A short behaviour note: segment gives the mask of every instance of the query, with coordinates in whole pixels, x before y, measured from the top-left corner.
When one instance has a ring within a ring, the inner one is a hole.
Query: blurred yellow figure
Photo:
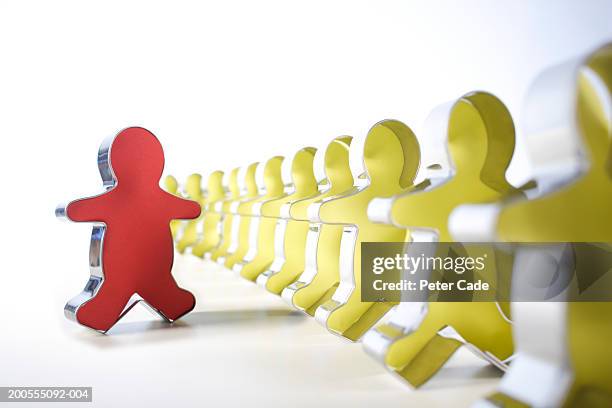
[[[239,244],[235,252],[228,256],[225,261],[225,266],[239,272],[243,265],[249,262],[256,256],[259,244],[258,240],[261,218],[261,207],[263,203],[285,195],[285,188],[281,175],[281,165],[283,161],[283,156],[275,156],[267,161],[263,167],[260,163],[256,171],[254,182],[257,188],[257,195],[243,199],[237,209],[237,213],[240,217],[239,238]],[[262,244],[267,245],[271,245],[272,241],[268,242],[264,241]]]
[[[314,171],[314,159],[316,155],[321,153],[312,148],[305,148],[296,153],[293,159],[291,169],[291,176],[295,191],[284,199],[276,222],[275,237],[275,253],[274,260],[267,269],[257,277],[257,283],[272,292],[279,295],[284,287],[293,282],[303,270],[304,266],[305,241],[308,230],[308,222],[292,219],[292,213],[297,207],[306,208],[307,203],[319,196],[319,189],[327,185],[327,181],[323,179],[320,186]]]
[[[203,212],[197,219],[187,221],[181,235],[178,240],[176,246],[179,253],[184,253],[186,249],[196,243],[198,239],[198,225],[203,218],[204,214]],[[205,194],[201,187],[201,182],[202,176],[199,174],[195,173],[188,176],[185,185],[186,198],[198,202],[203,208],[205,200]]]
[[[178,182],[174,176],[168,175],[164,180],[164,186],[165,190],[171,194],[182,197],[179,191],[179,186]],[[184,220],[173,220],[169,222],[172,235],[174,240],[176,240],[179,233],[184,223]]]
[[[240,270],[241,276],[253,281],[272,264],[274,260],[275,250],[274,246],[277,222],[280,217],[282,208],[293,200],[302,198],[316,192],[312,165],[315,149],[309,147],[301,149],[292,157],[284,157],[284,167],[290,170],[282,180],[284,186],[282,193],[273,198],[261,203],[259,210],[259,228],[257,238],[257,249],[252,258],[246,259]],[[290,172],[296,177],[292,178]]]
[[[215,248],[219,243],[221,238],[218,230],[222,214],[214,209],[215,205],[222,202],[225,197],[225,190],[222,184],[224,173],[221,171],[215,171],[209,175],[207,187],[207,194],[203,208],[203,216],[202,235],[199,241],[194,244],[191,251],[193,255],[203,258],[204,254]]]
[[[323,223],[345,224],[342,237],[339,263],[340,273],[340,283],[331,298],[320,305],[315,312],[315,318],[332,332],[352,340],[356,340],[394,306],[391,302],[361,302],[361,243],[370,241],[381,242],[393,242],[402,241],[406,234],[406,229],[371,222],[367,215],[368,204],[374,197],[390,197],[411,188],[419,166],[420,155],[418,142],[413,132],[403,123],[393,120],[387,120],[378,123],[372,127],[365,138],[352,141],[350,163],[358,171],[358,185],[355,190],[345,195],[326,200],[320,204],[319,217]]]
[[[458,206],[467,203],[492,203],[522,197],[521,192],[510,185],[504,176],[513,154],[515,138],[513,121],[504,104],[491,94],[477,92],[468,94],[450,105],[438,124],[441,140],[446,139],[452,170],[446,180],[434,182],[426,180],[421,191],[408,192],[392,199],[390,209],[391,220],[396,225],[407,226],[412,231],[407,240],[422,240],[423,235],[433,242],[453,242],[448,226],[450,213]],[[501,368],[505,367],[503,361],[513,354],[512,333],[508,305],[491,302],[437,302],[426,303],[421,306],[402,303],[395,312],[396,316],[390,322],[375,328],[365,336],[364,343],[369,352],[384,360],[385,364],[414,386],[420,386],[435,374],[461,345],[467,344],[482,357]],[[496,263],[489,258],[488,265],[494,268]]]
[[[520,202],[502,208],[498,218],[497,233],[501,240],[513,242],[591,242],[610,254],[612,238],[612,117],[612,44],[608,44],[585,59],[576,60],[545,71],[533,84],[526,109],[530,126],[528,135],[550,143],[544,146],[542,141],[536,153],[545,153],[551,163],[554,157],[561,170],[573,170],[573,174],[566,172],[539,197],[531,201]],[[555,302],[545,306],[554,311],[542,325],[529,325],[529,310],[517,316],[515,325],[519,334],[519,356],[501,382],[498,393],[481,402],[481,406],[517,406],[522,404],[539,407],[612,407],[612,302],[581,302]],[[612,293],[612,281],[609,271],[594,283],[598,290]],[[541,344],[521,343],[522,338],[529,336]],[[594,271],[576,270],[579,279]],[[541,167],[544,180],[548,180],[545,173],[551,165]],[[564,143],[570,152],[562,151]],[[525,326],[536,333],[525,332]]]
[[[220,229],[221,233],[219,245],[211,251],[211,259],[216,261],[221,257],[225,256],[231,243],[232,233],[232,225],[234,218],[232,211],[232,204],[240,198],[242,192],[240,185],[245,183],[244,178],[246,175],[241,172],[241,168],[235,168],[230,173],[228,186],[229,190],[229,195],[226,199],[222,201],[220,208],[215,208],[215,211],[220,212],[222,225]],[[240,176],[243,180],[239,181]],[[218,203],[215,207],[219,207]]]
[[[311,199],[307,199],[296,203],[291,209],[291,215],[295,222],[305,222],[307,228],[304,247],[303,259],[298,259],[298,263],[303,262],[303,271],[296,281],[282,290],[282,297],[295,307],[313,316],[316,309],[319,305],[330,299],[339,283],[340,277],[339,267],[340,245],[343,229],[343,224],[322,224],[319,220],[317,211],[313,211],[324,201],[348,194],[354,190],[353,179],[349,163],[349,149],[352,138],[348,136],[334,138],[325,151],[324,164],[328,187],[324,192]]]

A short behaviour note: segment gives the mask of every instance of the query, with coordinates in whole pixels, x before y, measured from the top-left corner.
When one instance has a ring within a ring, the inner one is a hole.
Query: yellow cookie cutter
[[[528,96],[525,110],[528,145],[537,156],[533,157],[534,169],[544,187],[538,198],[501,207],[492,218],[499,240],[514,242],[599,242],[609,250],[612,239],[612,179],[612,44],[607,44],[587,57],[583,57],[544,71],[534,82]],[[530,304],[527,308],[514,304],[518,356],[500,383],[498,392],[479,402],[479,406],[525,406],[544,407],[567,406],[612,406],[612,353],[610,349],[612,338],[612,302],[582,302]],[[596,284],[612,292],[611,279],[602,279]],[[537,313],[540,319],[535,326],[530,318],[536,307],[548,314]]]
[[[304,246],[304,271],[295,282],[284,288],[281,295],[288,303],[312,316],[319,305],[330,299],[339,283],[339,268],[340,244],[343,228],[343,224],[327,224],[321,223],[318,214],[319,204],[334,197],[346,195],[354,189],[354,182],[349,163],[349,150],[352,138],[348,135],[332,139],[325,151],[323,167],[325,177],[327,181],[327,188],[317,197],[298,202],[291,209],[291,215],[293,219],[308,223],[308,229]],[[321,165],[314,165],[315,170]]]
[[[215,209],[215,205],[221,205],[225,198],[226,190],[223,185],[224,171],[214,171],[209,176],[207,186],[207,196],[203,208],[202,235],[200,239],[192,246],[191,253],[196,256],[203,258],[205,254],[216,247],[219,243],[221,238],[219,228],[222,216],[221,212]]]
[[[239,167],[232,170],[230,173],[228,182],[229,196],[219,204],[216,203],[215,210],[221,214],[220,240],[219,245],[210,252],[211,260],[216,261],[221,257],[224,257],[231,243],[232,231],[233,215],[230,210],[233,202],[237,201],[241,195],[241,184],[244,184],[244,180],[245,175],[242,171],[243,168]],[[238,182],[242,177],[243,183]]]
[[[164,180],[164,186],[165,190],[171,194],[176,195],[174,196],[182,197],[179,190],[179,184],[176,178],[171,175],[167,175]],[[183,220],[173,220],[169,222],[172,235],[174,240],[176,240],[183,226],[184,222]]]
[[[194,244],[198,241],[200,232],[198,229],[204,215],[202,214],[196,219],[190,220],[186,222],[181,235],[178,239],[176,246],[179,253],[185,253],[186,249]],[[185,193],[185,197],[194,201],[196,201],[203,206],[205,202],[206,192],[201,187],[201,183],[202,175],[195,173],[188,176],[184,187]]]
[[[241,268],[234,266],[234,270],[240,273],[242,277],[253,281],[273,263],[275,255],[275,248],[274,243],[277,230],[277,222],[281,215],[281,209],[295,199],[308,192],[308,183],[302,183],[302,178],[308,178],[308,173],[312,175],[312,165],[315,149],[311,148],[302,148],[293,157],[287,155],[283,161],[279,178],[275,183],[282,183],[277,187],[282,187],[276,196],[261,202],[259,206],[259,227],[257,237],[256,252],[252,251],[253,257],[247,258]],[[296,173],[300,182],[297,186],[293,183],[292,172]],[[284,238],[282,229],[279,233],[279,242],[283,242]]]
[[[274,259],[268,269],[258,275],[256,281],[258,285],[265,287],[271,292],[279,295],[286,286],[293,282],[304,269],[304,256],[309,222],[293,218],[292,215],[299,207],[306,208],[308,202],[315,199],[320,195],[320,190],[325,189],[328,184],[324,174],[315,175],[314,162],[316,157],[322,154],[314,148],[305,148],[296,153],[293,159],[291,169],[291,178],[295,189],[293,193],[287,196],[280,208],[279,217],[276,222],[275,237],[275,252]]]
[[[260,195],[251,200],[243,202],[238,206],[238,213],[241,217],[241,230],[245,225],[246,231],[241,232],[239,250],[231,257],[226,260],[226,266],[239,273],[245,265],[251,262],[257,256],[260,246],[263,250],[269,247],[270,237],[266,240],[259,240],[259,236],[266,234],[260,232],[262,223],[261,208],[264,203],[285,195],[285,186],[281,177],[281,167],[283,160],[283,156],[275,156],[267,161],[262,168],[258,167],[256,174],[256,183],[259,189]],[[265,233],[269,232],[268,225],[264,221]]]
[[[440,166],[442,173],[450,177],[426,181],[422,189],[404,194],[386,202],[390,211],[390,219],[396,225],[409,226],[411,239],[415,241],[453,242],[448,227],[449,218],[454,208],[465,203],[497,202],[521,196],[521,192],[510,185],[504,177],[514,151],[514,126],[511,116],[502,102],[492,95],[484,92],[474,92],[464,96],[457,101],[435,110],[433,119],[438,121],[436,132],[447,139],[448,152],[452,161],[452,175],[445,171],[445,165]],[[508,367],[504,361],[512,356],[513,347],[508,305],[491,302],[431,302],[418,304],[402,303],[386,323],[375,328],[364,336],[365,349],[415,387],[420,386],[435,374],[462,344],[477,354],[502,370]],[[371,203],[375,207],[384,207],[384,203]]]
[[[225,255],[218,258],[218,262],[231,269],[236,262],[241,261],[246,254],[249,248],[249,241],[251,222],[251,213],[250,209],[254,201],[264,195],[266,190],[263,178],[265,166],[264,164],[257,162],[249,166],[245,175],[244,184],[244,190],[239,199],[233,202],[230,208],[232,215],[232,231],[230,244]]]
[[[365,138],[355,138],[351,143],[349,160],[353,174],[360,174],[357,178],[357,187],[347,195],[330,199],[320,204],[319,217],[323,223],[332,223],[345,224],[341,241],[339,262],[340,282],[331,299],[321,304],[315,311],[315,319],[333,333],[340,335],[351,340],[356,340],[392,308],[394,304],[387,302],[361,302],[361,241],[391,242],[402,241],[406,234],[406,229],[371,222],[367,216],[367,207],[372,198],[393,196],[411,187],[416,175],[420,160],[419,145],[413,132],[403,123],[393,120],[386,120],[378,123],[372,127]]]

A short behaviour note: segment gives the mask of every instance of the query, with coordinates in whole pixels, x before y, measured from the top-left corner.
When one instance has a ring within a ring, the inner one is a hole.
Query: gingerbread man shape
[[[222,219],[221,213],[215,210],[215,206],[223,201],[225,197],[225,188],[223,184],[224,171],[215,171],[209,175],[207,193],[203,208],[202,235],[200,239],[192,246],[191,251],[193,255],[204,258],[206,254],[216,247],[220,241],[219,225]]]
[[[190,292],[179,287],[173,278],[171,272],[174,254],[172,237],[169,225],[172,219],[193,219],[200,215],[200,204],[177,197],[163,190],[158,184],[165,164],[162,146],[156,137],[146,129],[135,127],[124,130],[103,142],[98,153],[98,163],[106,192],[96,196],[75,200],[56,209],[56,215],[77,222],[94,222],[90,252],[91,276],[83,292],[68,302],[65,308],[66,316],[82,325],[105,333],[141,299],[168,321],[174,321],[192,310],[195,305],[195,298]]]
[[[412,188],[420,160],[420,151],[416,137],[410,128],[401,122],[394,120],[384,120],[374,125],[364,138],[352,139],[349,162],[350,166],[355,169],[358,187],[346,195],[335,197],[321,203],[318,211],[320,220],[324,223],[334,223],[345,224],[341,241],[339,265],[340,278],[338,286],[331,299],[321,304],[315,311],[315,319],[333,333],[351,340],[356,341],[395,305],[390,302],[361,302],[361,242],[399,242],[406,236],[406,230],[399,227],[372,223],[367,216],[367,206],[374,197],[390,197]]]
[[[171,175],[167,175],[164,181],[164,186],[166,191],[178,197],[182,197],[179,184],[176,178]],[[183,220],[172,220],[170,223],[171,232],[174,239],[176,239],[181,231],[183,224]]]
[[[274,235],[274,256],[273,261],[266,270],[258,275],[256,279],[257,284],[267,288],[270,292],[280,295],[283,288],[293,282],[303,270],[303,256],[308,224],[304,222],[293,220],[291,216],[291,208],[297,203],[317,195],[319,191],[319,184],[314,173],[313,165],[317,150],[311,147],[307,147],[299,150],[294,156],[290,168],[290,175],[294,189],[292,193],[283,198],[278,212],[271,213],[265,210],[269,210],[269,204],[263,211],[274,216],[278,215]]]
[[[225,256],[221,258],[219,262],[229,269],[233,268],[234,264],[241,262],[247,255],[250,249],[252,236],[251,230],[256,230],[256,223],[253,219],[251,210],[254,205],[265,197],[268,192],[265,182],[265,172],[271,173],[276,166],[277,158],[273,158],[264,163],[257,162],[250,165],[245,180],[246,189],[244,193],[232,206],[230,210],[233,214],[231,244],[230,245]]]
[[[239,211],[246,221],[250,216],[248,235],[248,243],[245,255],[233,265],[232,269],[246,279],[253,280],[266,268],[268,260],[274,256],[274,247],[268,243],[274,243],[274,231],[277,220],[269,216],[277,212],[275,207],[280,207],[279,199],[286,196],[288,191],[292,188],[287,177],[283,178],[283,163],[286,159],[282,156],[275,156],[267,161],[263,173],[263,181],[265,188],[265,194],[250,203],[239,206]],[[272,214],[266,214],[263,206],[269,203],[274,203]]]
[[[239,192],[239,196],[230,202],[225,213],[224,229],[226,224],[230,227],[229,234],[224,233],[222,245],[215,252],[212,257],[218,263],[225,266],[227,259],[234,256],[234,254],[247,245],[250,222],[245,221],[238,212],[240,205],[253,200],[258,196],[260,188],[256,182],[257,169],[264,168],[257,162],[249,165],[241,171],[237,178]]]
[[[185,222],[185,225],[181,232],[180,237],[175,237],[177,251],[181,254],[185,253],[187,249],[193,246],[199,239],[202,233],[202,220],[204,217],[203,211],[198,218]],[[202,178],[201,174],[193,173],[187,177],[184,187],[184,193],[187,198],[197,202],[202,206],[206,205],[207,191],[201,187]]]
[[[304,270],[295,282],[283,289],[282,296],[288,303],[312,316],[320,305],[331,299],[339,283],[340,275],[339,268],[340,246],[344,225],[321,223],[318,214],[318,208],[324,201],[347,195],[355,191],[354,181],[349,162],[349,147],[353,138],[349,136],[342,136],[332,140],[325,151],[323,167],[329,186],[327,190],[314,198],[305,200],[297,203],[291,209],[291,214],[294,219],[309,222],[306,239],[304,257]]]
[[[507,182],[505,174],[513,154],[515,137],[513,120],[505,106],[497,97],[484,92],[472,92],[451,103],[435,110],[441,125],[437,129],[445,137],[453,172],[447,180],[427,180],[429,186],[423,190],[408,192],[377,204],[380,209],[388,203],[388,214],[393,225],[410,227],[410,237],[416,242],[426,242],[425,237],[433,242],[453,242],[448,227],[449,217],[455,208],[466,203],[495,203],[522,197],[522,193]],[[483,302],[449,302],[438,301],[423,304],[402,303],[387,322],[366,333],[363,340],[367,351],[415,387],[423,385],[442,367],[462,344],[474,353],[503,370],[508,367],[504,361],[513,355],[512,326],[508,319],[508,307],[507,303]],[[438,167],[446,168],[446,163]]]
[[[247,169],[243,167],[236,167],[230,173],[228,183],[229,194],[227,198],[221,202],[218,202],[215,206],[215,210],[220,213],[221,217],[220,236],[220,242],[211,252],[210,258],[215,261],[221,256],[225,254],[231,242],[232,228],[233,215],[230,211],[233,202],[239,199],[241,192],[241,188],[239,180],[240,177],[244,178],[244,171]]]
[[[534,200],[512,203],[493,210],[489,221],[496,238],[502,241],[552,243],[583,242],[598,243],[609,252],[612,239],[612,219],[609,214],[612,203],[612,118],[610,111],[612,100],[612,42],[592,53],[547,69],[534,80],[526,100],[524,111],[524,130],[532,156],[530,160],[539,184],[545,186]],[[502,379],[496,393],[477,403],[477,407],[508,407],[519,406],[542,407],[600,407],[612,405],[612,353],[609,348],[612,337],[612,303],[604,301],[568,301],[535,303],[524,308],[520,302],[512,303],[512,312],[515,317],[514,335],[517,342],[518,356]],[[609,278],[601,277],[597,282],[598,289],[610,293],[612,286]],[[530,274],[541,274],[547,271],[526,268],[515,272],[513,279]],[[577,277],[593,271],[579,270]],[[559,280],[556,270],[554,277]]]

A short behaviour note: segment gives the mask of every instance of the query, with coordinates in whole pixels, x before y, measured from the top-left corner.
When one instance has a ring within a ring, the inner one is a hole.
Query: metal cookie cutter
[[[273,228],[270,232],[269,222],[262,219],[262,207],[264,203],[286,196],[285,184],[282,178],[282,164],[284,160],[284,156],[275,156],[267,161],[262,170],[256,173],[256,180],[259,187],[263,184],[264,189],[260,189],[260,193],[263,193],[253,200],[241,204],[238,209],[243,223],[249,223],[248,230],[248,239],[246,246],[242,247],[243,257],[234,255],[232,269],[235,273],[245,276],[242,272],[244,267],[255,259],[261,247],[264,250],[269,247],[269,242],[273,242],[273,237],[267,236],[273,234]],[[266,241],[262,235],[266,235]]]
[[[310,192],[311,186],[301,178],[308,177],[308,172],[312,173],[312,162],[314,154],[314,148],[309,147],[300,149],[297,153],[285,156],[282,169],[282,176],[285,188],[284,193],[261,204],[261,218],[258,236],[258,247],[256,256],[242,269],[241,274],[244,278],[255,281],[269,268],[273,265],[275,260],[284,263],[284,246],[287,223],[281,217],[281,213],[285,207],[295,200]],[[257,282],[264,286],[266,277]]]
[[[236,226],[238,231],[237,241],[234,241],[234,234],[232,238],[232,243],[224,260],[224,265],[228,268],[233,269],[234,264],[241,262],[249,252],[252,246],[256,246],[256,240],[252,239],[257,234],[252,232],[258,230],[258,217],[253,217],[253,213],[252,208],[267,195],[267,189],[263,174],[267,171],[271,173],[272,167],[276,167],[278,163],[283,158],[277,157],[269,160],[267,163],[257,163],[254,172],[252,184],[253,191],[249,190],[249,194],[245,195],[244,198],[235,203],[235,215],[238,216],[239,222]]]
[[[201,209],[199,203],[177,197],[162,190],[159,185],[164,163],[163,149],[155,136],[144,128],[127,128],[102,143],[98,155],[98,164],[105,192],[93,197],[79,199],[57,207],[56,216],[79,222],[93,222],[90,250],[90,278],[83,291],[67,303],[64,310],[66,316],[82,325],[105,333],[136,304],[140,301],[168,322],[174,321],[193,309],[195,305],[195,299],[191,293],[179,287],[171,275],[174,253],[169,225],[172,219],[193,219],[199,216]]]
[[[232,233],[233,215],[230,209],[234,201],[238,200],[241,195],[241,186],[244,182],[244,171],[247,169],[243,167],[239,167],[232,170],[229,174],[227,185],[228,191],[225,200],[215,205],[215,211],[221,214],[221,220],[219,227],[220,243],[210,253],[210,258],[214,261],[218,261],[220,257],[224,256],[228,248],[231,243]],[[238,182],[242,179],[243,183]]]
[[[231,223],[231,231],[227,241],[218,249],[217,262],[227,267],[231,267],[233,263],[227,260],[232,257],[241,259],[244,254],[238,255],[248,244],[248,233],[250,225],[250,218],[243,219],[238,211],[242,203],[247,203],[254,200],[259,196],[260,190],[257,180],[258,169],[263,169],[263,165],[257,162],[251,164],[242,171],[238,176],[239,197],[231,202],[228,207],[228,212],[226,215],[226,223]],[[263,179],[260,184],[263,186]]]
[[[202,235],[199,240],[192,246],[191,253],[196,256],[203,258],[207,254],[219,244],[221,238],[219,229],[222,217],[220,208],[226,195],[227,187],[223,185],[224,173],[221,171],[214,171],[209,176],[207,186],[207,196],[203,208]]]
[[[282,296],[288,303],[312,316],[318,306],[331,298],[339,283],[339,269],[340,243],[343,232],[343,224],[321,223],[318,211],[322,203],[331,199],[347,195],[353,193],[356,188],[349,164],[349,150],[352,138],[348,136],[342,136],[332,140],[325,150],[325,155],[317,154],[315,158],[314,170],[318,180],[327,180],[327,184],[318,183],[321,192],[317,197],[299,202],[291,209],[292,218],[309,223],[306,238],[304,252],[304,269],[296,281],[283,289]],[[325,163],[319,163],[322,157]],[[323,175],[320,169],[324,167]]]
[[[534,174],[540,187],[538,195],[531,200],[513,203],[490,210],[489,225],[484,231],[500,241],[553,243],[574,242],[598,242],[609,249],[612,238],[612,220],[609,214],[612,203],[611,163],[612,117],[612,45],[607,44],[593,53],[545,70],[533,82],[525,104],[523,126]],[[609,380],[612,369],[612,356],[609,345],[612,340],[612,302],[571,302],[547,301],[540,303],[513,302],[512,309],[518,356],[502,379],[497,392],[474,405],[480,407],[527,405],[535,407],[580,406],[612,406],[612,385]],[[521,295],[526,282],[544,274],[552,278],[548,289],[558,284],[565,276],[557,270],[562,263],[562,247],[557,244],[531,255],[529,246],[519,246],[517,257],[526,258],[528,262],[517,263],[514,270],[512,299]],[[476,208],[465,207],[457,210],[456,232],[461,233],[461,219],[469,218]],[[600,290],[612,291],[610,279],[597,281]],[[567,292],[560,292],[561,301]]]
[[[184,198],[180,192],[181,188],[176,178],[171,175],[167,175],[164,180],[164,186],[166,191],[180,198]],[[180,234],[181,234],[184,227],[185,221],[181,220],[172,220],[170,223],[171,232],[172,232],[173,239],[177,239]]]
[[[373,201],[371,213],[377,221],[391,221],[394,225],[405,226],[411,230],[409,240],[427,242],[453,242],[448,226],[450,213],[459,205],[472,202],[495,202],[520,196],[521,192],[510,185],[505,178],[505,172],[514,151],[514,125],[509,113],[500,100],[485,92],[473,92],[453,103],[443,105],[432,113],[426,125],[428,135],[436,146],[431,158],[440,160],[439,164],[428,162],[425,171],[432,170],[431,179],[413,191],[394,197],[392,201]],[[464,345],[497,367],[505,370],[507,361],[513,354],[511,324],[508,318],[508,304],[502,305],[492,302],[438,302],[401,303],[388,322],[369,332],[364,339],[366,350],[414,386],[420,386],[438,371],[459,346]],[[382,209],[387,208],[387,217],[374,214]],[[441,146],[447,146],[448,156],[444,156]]]
[[[440,105],[433,109],[426,119],[423,128],[421,140],[421,164],[414,183],[423,191],[429,191],[445,183],[453,177],[453,171],[447,148],[448,126],[450,115],[456,101],[452,101]],[[402,301],[387,317],[386,322],[371,329],[363,336],[362,340],[365,350],[373,357],[384,364],[388,349],[396,340],[417,329],[427,312],[427,304],[423,299],[404,298],[409,294],[406,292],[402,294]],[[374,222],[393,224],[392,213],[392,208],[398,196],[386,198],[373,198],[368,207],[368,217]],[[406,236],[407,246],[406,251],[409,255],[411,251],[432,250],[433,246],[428,245],[420,246],[411,246],[408,242],[418,242],[433,243],[439,241],[437,230],[411,227]],[[421,270],[420,273],[424,274],[423,278],[427,278],[430,271]]]
[[[317,179],[315,175],[314,164],[316,157],[322,155],[319,151],[313,148],[305,148],[296,153],[292,163],[291,176],[296,190],[285,198],[281,206],[276,223],[276,228],[274,236],[274,259],[266,271],[259,274],[256,281],[260,285],[267,288],[270,292],[280,295],[282,289],[294,281],[304,269],[304,259],[305,243],[308,230],[308,222],[294,219],[291,214],[294,209],[305,208],[308,202],[316,199],[320,194],[320,189],[324,189],[327,185],[325,177]]]
[[[260,217],[262,217],[258,222],[258,231],[252,231],[252,240],[255,244],[250,249],[251,254],[241,267],[241,275],[249,280],[256,281],[262,272],[268,267],[274,266],[284,259],[284,236],[287,224],[278,222],[279,207],[286,201],[288,197],[295,193],[295,186],[291,175],[291,171],[294,160],[294,153],[287,153],[283,157],[280,174],[280,178],[284,187],[282,193],[263,202],[256,208]]]
[[[201,234],[201,222],[203,218],[203,213],[196,219],[187,221],[176,242],[176,248],[178,252],[182,254],[190,247],[197,242]],[[184,186],[184,196],[191,200],[198,202],[202,206],[204,206],[206,195],[206,190],[201,188],[201,183],[202,175],[195,173],[188,176]]]
[[[352,141],[349,161],[354,174],[359,174],[355,191],[345,196],[330,199],[321,204],[319,211],[322,222],[345,224],[341,241],[339,266],[340,272],[340,283],[331,299],[320,305],[315,312],[315,319],[334,333],[354,341],[358,339],[395,305],[390,302],[361,302],[361,243],[370,241],[379,242],[393,242],[402,241],[406,234],[405,229],[371,222],[367,216],[367,207],[372,198],[396,195],[411,187],[416,175],[420,159],[418,143],[414,133],[403,123],[393,120],[386,120],[378,123],[372,127],[365,138],[357,138]]]

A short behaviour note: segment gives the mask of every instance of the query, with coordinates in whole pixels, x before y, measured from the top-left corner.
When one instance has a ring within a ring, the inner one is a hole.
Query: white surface
[[[113,406],[190,407],[212,406],[325,407],[334,405],[360,407],[465,406],[493,389],[499,380],[499,373],[465,351],[458,353],[451,362],[427,387],[416,392],[386,371],[363,351],[361,344],[352,343],[328,333],[310,317],[292,310],[278,297],[238,277],[231,271],[187,255],[176,259],[174,272],[182,286],[194,292],[197,299],[196,309],[173,326],[160,321],[139,305],[105,336],[67,321],[60,312],[67,297],[77,291],[85,276],[49,291],[44,308],[39,307],[43,300],[25,305],[20,319],[8,318],[9,336],[4,335],[0,379],[1,385],[60,386],[93,386],[94,406],[107,407]]]

